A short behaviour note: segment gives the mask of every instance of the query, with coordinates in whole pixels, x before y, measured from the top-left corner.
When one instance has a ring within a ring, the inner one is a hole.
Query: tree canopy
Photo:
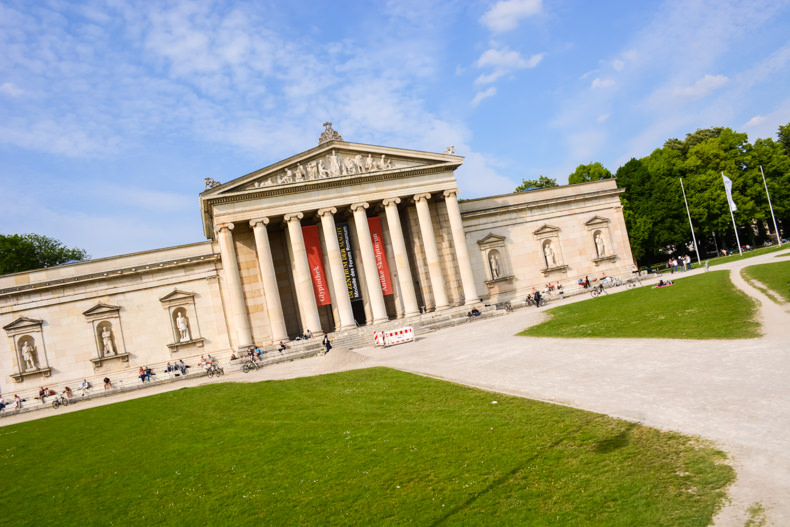
[[[611,172],[607,169],[599,162],[596,162],[585,165],[583,164],[578,166],[574,172],[569,177],[568,184],[573,184],[592,181],[596,181],[606,179],[610,179],[614,177]]]
[[[756,245],[768,239],[768,230],[773,230],[768,202],[760,170],[762,165],[778,224],[787,225],[790,217],[790,151],[782,141],[790,141],[790,124],[779,128],[779,143],[769,139],[758,139],[751,145],[746,134],[720,127],[699,130],[687,134],[684,140],[672,138],[643,159],[632,159],[616,171],[618,186],[625,190],[621,197],[633,255],[638,260],[656,261],[665,258],[667,253],[692,251],[692,239],[680,183],[682,178],[693,224],[701,253],[711,255],[719,249],[735,247],[735,237],[722,179],[722,172],[733,181],[733,199],[737,206],[734,215],[742,244]]]
[[[5,235],[0,234],[0,275],[25,271],[53,266],[73,260],[83,260],[90,257],[85,250],[76,248],[68,248],[59,241],[45,236],[34,234],[19,234]]]
[[[558,186],[556,179],[540,175],[538,180],[532,179],[522,179],[522,183],[515,188],[514,193],[516,193],[537,188],[549,188]]]

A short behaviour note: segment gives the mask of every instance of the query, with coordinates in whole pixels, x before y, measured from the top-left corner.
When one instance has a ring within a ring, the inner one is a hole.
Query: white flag
[[[722,175],[726,194],[729,205],[731,211],[737,211],[737,207],[732,198],[732,182],[722,171]]]

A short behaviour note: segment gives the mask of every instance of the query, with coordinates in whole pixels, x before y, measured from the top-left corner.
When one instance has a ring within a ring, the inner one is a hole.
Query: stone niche
[[[506,244],[506,238],[502,236],[490,233],[477,242],[484,264],[486,276],[485,283],[489,290],[489,293],[493,296],[512,290],[512,286],[514,279],[509,261]]]
[[[42,327],[44,321],[25,317],[20,317],[3,328],[7,333],[10,346],[14,352],[16,371],[10,375],[15,382],[22,382],[28,376],[50,377],[51,371],[48,362]]]
[[[540,270],[544,276],[549,276],[556,273],[563,274],[567,272],[568,266],[565,262],[564,256],[560,240],[560,228],[545,224],[532,233],[538,245],[538,253],[542,266]]]
[[[99,370],[105,361],[114,361],[129,362],[129,354],[126,350],[120,315],[120,307],[102,303],[99,303],[82,313],[90,325],[96,349],[96,357],[91,359],[94,369]]]
[[[588,232],[589,246],[591,247],[592,261],[597,265],[609,261],[615,261],[618,257],[612,252],[613,245],[611,241],[611,235],[609,226],[610,222],[607,218],[596,216],[585,223]]]
[[[191,347],[203,347],[205,339],[201,336],[195,304],[195,293],[176,289],[159,299],[167,312],[168,322],[172,336],[172,342],[167,345],[172,353]]]

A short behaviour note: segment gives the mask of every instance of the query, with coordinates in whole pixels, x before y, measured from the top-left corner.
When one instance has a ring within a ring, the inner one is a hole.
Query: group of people
[[[544,291],[549,292],[558,291],[562,291],[563,287],[561,283],[559,281],[555,283],[547,283],[545,286]]]
[[[470,319],[474,318],[472,317],[477,317],[481,315],[481,313],[476,307],[467,313],[467,317]]]
[[[691,266],[691,258],[688,254],[677,258],[670,258],[667,263],[667,268],[671,269],[671,273],[683,271],[687,271]]]
[[[669,279],[665,280],[661,279],[658,283],[654,288],[664,287],[674,285],[673,281]]]
[[[186,375],[186,366],[183,360],[179,360],[178,362],[172,364],[168,361],[166,368],[167,373],[174,373],[180,371],[182,375]]]
[[[22,407],[22,401],[21,397],[17,394],[15,394],[14,397],[14,409],[19,411]],[[7,405],[2,395],[0,393],[0,410],[1,410],[5,409]]]
[[[55,391],[48,388],[42,386],[39,391],[38,394],[38,398],[41,400],[42,404],[46,402],[45,400],[47,396],[52,396],[57,395]]]

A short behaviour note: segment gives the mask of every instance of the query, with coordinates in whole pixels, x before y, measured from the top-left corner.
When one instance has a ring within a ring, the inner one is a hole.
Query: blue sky
[[[203,241],[198,199],[205,177],[228,181],[315,146],[326,120],[348,141],[440,152],[449,144],[467,160],[457,174],[463,198],[510,192],[523,178],[552,177],[563,183],[578,164],[600,161],[613,172],[632,157],[646,156],[670,137],[682,137],[698,128],[724,125],[749,134],[750,140],[775,136],[778,126],[790,122],[790,0],[716,1],[691,0],[659,2],[561,0],[337,2],[292,0],[288,2],[128,1],[0,0],[0,233],[44,233],[99,257]]]

